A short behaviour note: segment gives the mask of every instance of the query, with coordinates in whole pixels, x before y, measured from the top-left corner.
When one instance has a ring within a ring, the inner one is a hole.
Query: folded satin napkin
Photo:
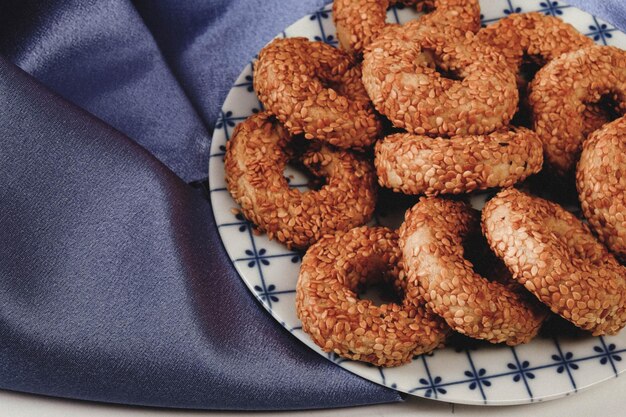
[[[292,22],[326,3],[321,0],[178,0],[146,1],[110,0],[106,2],[13,0],[0,2],[0,284],[0,388],[64,397],[129,404],[210,409],[288,409],[329,407],[399,401],[399,394],[350,374],[310,350],[279,326],[260,306],[239,279],[220,242],[205,189],[187,183],[206,179],[210,136],[222,102],[240,70],[266,42]],[[585,2],[579,4],[626,29],[625,7],[618,0]]]

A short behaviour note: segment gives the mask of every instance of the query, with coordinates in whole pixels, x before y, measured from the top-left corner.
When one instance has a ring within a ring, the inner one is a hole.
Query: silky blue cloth
[[[204,190],[186,183],[206,178],[210,137],[220,106],[236,76],[262,45],[295,20],[323,5],[324,0],[170,0],[46,1],[0,0],[0,56],[0,97],[0,330],[0,388],[65,397],[130,404],[211,409],[289,409],[345,406],[400,400],[399,394],[356,377],[318,356],[281,328],[256,302],[239,279],[220,242]],[[626,29],[625,7],[618,1],[578,1],[573,2]]]
[[[204,190],[190,187],[141,147],[109,126],[52,93],[0,57],[0,231],[0,388],[58,396],[120,403],[178,407],[226,409],[285,409],[342,406],[399,400],[399,394],[349,374],[306,347],[277,324],[253,298],[239,278],[221,245]]]

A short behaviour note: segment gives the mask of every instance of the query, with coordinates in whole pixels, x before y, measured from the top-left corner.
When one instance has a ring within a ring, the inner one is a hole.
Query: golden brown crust
[[[401,256],[396,233],[381,227],[372,228],[360,227],[331,236],[327,236],[309,248],[303,260],[296,289],[296,310],[305,331],[324,350],[351,359],[368,362],[378,366],[396,366],[410,361],[413,356],[428,352],[442,345],[449,331],[442,321],[424,309],[422,301],[417,298],[405,297],[402,305],[392,303],[376,306],[369,300],[361,300],[356,293],[357,288],[368,282],[382,278],[391,281],[400,293],[404,293],[406,282],[399,262]]]
[[[534,132],[524,128],[519,128],[513,131],[497,132],[480,136],[461,136],[448,139],[406,134],[397,134],[389,136],[375,145],[375,164],[380,185],[407,194],[424,194],[429,195],[465,193],[488,188],[510,186],[541,170],[543,161],[542,144]]]
[[[357,66],[349,55],[323,42],[312,42],[305,38],[274,39],[261,51],[255,66],[254,79],[254,88],[260,100],[268,111],[276,116],[293,135],[304,133],[305,138],[322,140],[338,147],[363,149],[371,145],[378,136],[382,128],[361,81],[361,68]]]
[[[320,190],[303,192],[289,187],[283,173],[289,157],[286,151],[292,139],[286,129],[268,113],[258,113],[239,124],[227,144],[225,164],[227,187],[232,196],[241,206],[244,215],[271,239],[275,238],[291,248],[305,248],[327,234],[331,234],[338,230],[345,230],[366,223],[373,213],[376,201],[376,186],[374,172],[371,163],[348,151],[336,150],[318,142],[312,142],[302,158],[302,163],[316,175],[327,177],[326,183]]]
[[[420,28],[411,23],[401,26],[387,26],[380,35],[365,51],[363,65],[363,80],[368,93],[378,111],[388,117],[395,126],[420,135],[447,136],[490,133],[508,124],[517,107],[518,93],[514,75],[502,57],[493,48],[478,41],[475,35],[470,32],[460,37],[444,33],[432,28]],[[460,80],[445,78],[434,67],[436,63],[442,70],[454,73]]]
[[[487,27],[480,30],[477,35],[480,40],[495,47],[505,58],[511,69],[517,74],[523,61],[524,55],[528,55],[544,64],[561,55],[584,47],[593,45],[593,41],[588,37],[580,33],[572,26],[555,17],[536,12],[520,14],[512,14]]]
[[[505,189],[488,202],[482,211],[482,226],[491,248],[505,263],[515,278],[555,313],[560,315],[582,329],[590,331],[595,335],[616,334],[626,323],[626,268],[621,266],[593,236],[585,225],[573,215],[555,203],[525,194],[515,189]]]
[[[622,117],[596,131],[584,142],[580,160],[577,166],[577,187],[582,208],[585,217],[602,242],[606,244],[622,261],[626,261],[626,117]]]
[[[477,0],[335,0],[333,4],[333,17],[337,32],[337,36],[342,48],[350,53],[359,54],[377,37],[386,25],[386,10],[391,6],[398,3],[416,7],[420,11],[427,11],[434,9],[431,13],[421,16],[418,21],[422,25],[434,26],[444,30],[456,29],[463,32],[468,31],[477,32],[480,27],[480,8]]]
[[[431,197],[422,199],[406,213],[405,220],[399,231],[400,241],[407,278],[407,292],[411,297],[418,293],[423,296],[429,309],[443,318],[454,330],[471,337],[497,343],[512,345],[528,342],[537,334],[545,317],[545,311],[527,303],[521,294],[498,282],[490,282],[473,271],[473,264],[464,257],[463,240],[473,231],[479,229],[479,215],[465,203]]]
[[[586,108],[585,102],[597,102],[605,95],[615,95],[622,99],[618,104],[620,113],[626,112],[626,103],[623,99],[626,95],[626,52],[614,47],[604,46],[591,46],[563,55],[553,60],[541,69],[536,75],[530,86],[529,102],[533,112],[533,127],[543,142],[546,160],[562,175],[566,175],[574,168],[579,156],[584,137],[585,128],[582,116]]]

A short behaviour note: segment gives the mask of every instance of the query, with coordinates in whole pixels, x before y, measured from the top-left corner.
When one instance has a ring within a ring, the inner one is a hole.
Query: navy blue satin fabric
[[[0,53],[53,90],[125,133],[147,149],[186,181],[206,178],[209,141],[209,132],[165,61],[152,35],[131,3],[125,0],[88,1],[76,0],[68,1],[4,0],[0,2]]]
[[[121,403],[176,407],[227,409],[285,409],[342,406],[399,400],[398,394],[349,374],[304,346],[275,322],[253,298],[238,277],[220,243],[205,193],[184,183],[158,160],[113,128],[50,92],[11,64],[0,58],[0,275],[0,388],[65,397]]]
[[[65,397],[131,404],[212,409],[286,409],[342,406],[400,400],[398,394],[350,375],[308,349],[276,324],[245,289],[220,244],[208,200],[202,190],[185,183],[206,178],[209,140],[221,103],[238,73],[263,44],[296,19],[322,5],[326,0],[163,0],[156,2],[142,0],[72,1],[0,0],[0,56],[0,96],[0,388]],[[626,19],[619,0],[586,2],[574,0],[625,29]],[[23,74],[15,64],[33,76]]]

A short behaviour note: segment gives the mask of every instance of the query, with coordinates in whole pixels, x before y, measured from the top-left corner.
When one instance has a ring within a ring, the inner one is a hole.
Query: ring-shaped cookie
[[[436,26],[441,30],[448,30],[455,29],[461,32],[469,31],[476,32],[480,27],[480,8],[477,0],[335,0],[333,4],[333,17],[336,28],[337,37],[342,48],[347,51],[354,54],[361,54],[365,48],[377,37],[386,25],[386,12],[389,7],[399,3],[409,6],[415,6],[419,12],[433,10],[419,18],[420,25]]]
[[[227,145],[225,160],[227,187],[232,196],[240,205],[244,215],[271,239],[275,238],[290,248],[306,248],[325,235],[364,224],[370,219],[375,207],[377,189],[373,166],[362,157],[346,150],[335,150],[319,142],[307,142],[309,147],[300,160],[315,176],[327,178],[321,189],[302,192],[295,188],[290,188],[283,174],[286,165],[290,159],[288,148],[292,136],[275,118],[266,113],[258,113],[238,125]]]
[[[406,285],[400,265],[401,252],[398,246],[396,232],[380,227],[360,227],[331,236],[327,236],[309,248],[303,259],[296,289],[296,310],[305,331],[324,350],[351,359],[368,362],[378,366],[396,366],[408,362],[416,355],[426,353],[442,345],[450,329],[437,317],[425,310],[420,299],[404,297],[402,304],[391,303],[376,305],[370,300],[359,299],[357,292],[360,287],[377,280],[385,280],[394,286],[398,294],[403,294]]]
[[[478,213],[462,202],[430,197],[424,197],[406,213],[404,222],[399,230],[400,242],[407,279],[407,290],[410,296],[418,291],[425,299],[427,308],[442,317],[453,330],[474,338],[511,345],[528,342],[537,334],[545,317],[545,312],[537,306],[527,302],[522,294],[499,282],[490,281],[474,272],[472,263],[464,257],[463,240],[481,227]]]
[[[262,49],[256,62],[253,80],[253,86],[266,110],[275,115],[287,128],[294,135],[303,133],[306,139],[319,139],[341,148],[366,148],[373,144],[382,128],[381,123],[375,113],[362,83],[361,69],[348,54],[323,42],[314,42],[304,38],[277,38]]]
[[[363,65],[363,82],[374,105],[379,112],[387,116],[395,126],[416,134],[436,136],[477,135],[490,133],[508,124],[516,110],[518,102],[518,92],[514,75],[502,56],[491,47],[482,43],[470,32],[459,38],[439,31],[435,28],[421,28],[412,22],[402,26],[387,26],[380,35],[365,51]],[[453,74],[449,77],[442,75],[441,71]]]
[[[523,128],[509,131],[492,133],[480,136],[462,136],[449,138],[433,138],[405,133],[388,136],[375,145],[375,164],[380,185],[407,194],[424,194],[429,195],[466,193],[487,188],[510,186],[541,170],[543,161],[542,143],[533,131]]]
[[[573,170],[579,157],[586,130],[583,118],[587,102],[597,102],[607,95],[611,95],[616,102],[620,113],[626,112],[626,52],[618,48],[607,46],[591,46],[563,55],[551,61],[538,72],[530,85],[529,101],[533,114],[533,127],[543,143],[546,161],[553,167],[558,174],[567,175]]]
[[[593,45],[593,41],[588,37],[577,31],[574,27],[558,18],[535,12],[519,14],[511,14],[495,23],[480,30],[477,35],[480,40],[493,46],[504,56],[511,69],[517,74],[522,66],[525,57],[530,58],[537,65],[541,66],[567,52],[571,52],[584,47]]]
[[[577,187],[582,209],[585,217],[598,236],[619,259],[626,262],[626,117],[621,117],[593,133],[585,140],[577,168]]]
[[[482,212],[482,228],[491,248],[505,263],[515,278],[553,311],[583,329],[590,331],[595,335],[616,334],[626,323],[626,267],[621,266],[602,244],[598,242],[585,225],[572,214],[555,203],[532,196],[511,188],[502,191],[487,203]]]

